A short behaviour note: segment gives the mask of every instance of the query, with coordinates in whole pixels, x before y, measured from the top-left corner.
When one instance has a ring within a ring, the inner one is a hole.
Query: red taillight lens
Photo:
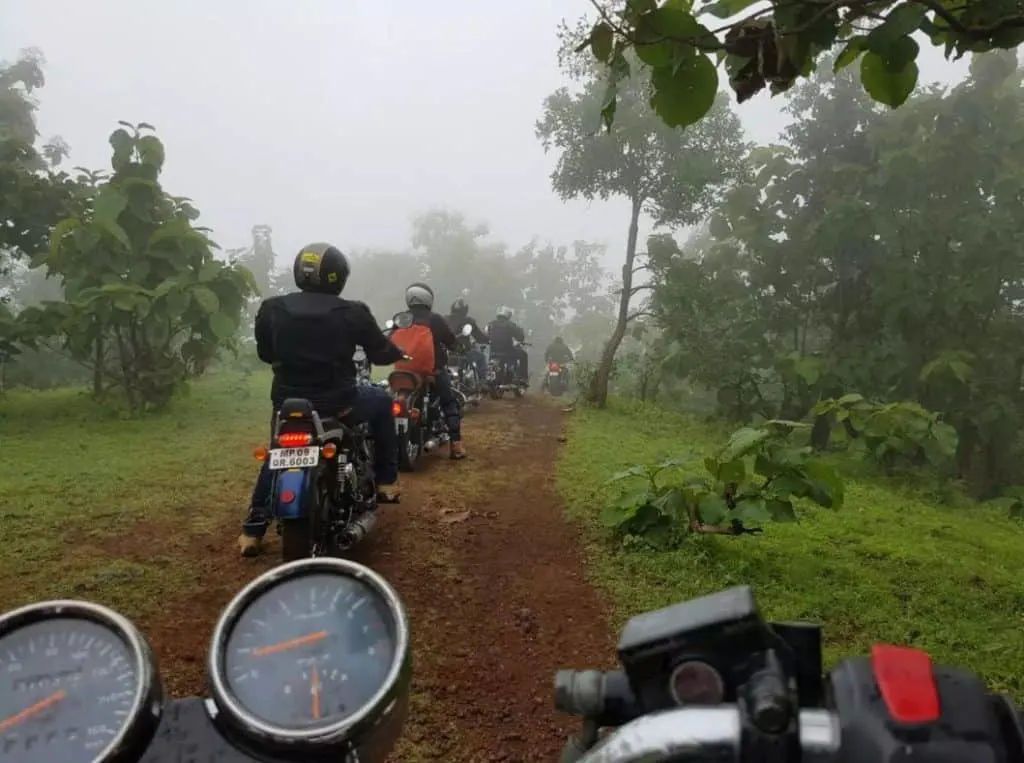
[[[294,501],[295,497],[295,492],[288,490],[284,490],[281,494],[280,498],[282,503],[290,503]]]
[[[401,416],[403,411],[403,407],[401,402],[395,401],[392,405],[392,410],[393,416]]]
[[[550,363],[548,367],[550,371],[556,372],[560,371],[560,365],[556,363]]]
[[[308,446],[312,440],[312,434],[307,432],[289,432],[278,435],[278,442],[281,446],[286,448]]]

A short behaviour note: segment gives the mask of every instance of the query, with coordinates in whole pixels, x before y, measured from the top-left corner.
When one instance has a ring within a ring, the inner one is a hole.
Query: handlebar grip
[[[571,715],[583,716],[595,721],[601,726],[621,726],[639,717],[643,714],[624,672],[620,671],[577,670],[559,670],[555,678],[555,706],[558,711]]]

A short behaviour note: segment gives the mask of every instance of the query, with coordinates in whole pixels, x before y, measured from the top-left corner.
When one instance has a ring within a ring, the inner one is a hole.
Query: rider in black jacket
[[[445,415],[446,423],[451,440],[450,449],[450,457],[454,460],[465,458],[466,454],[461,435],[461,406],[447,371],[448,352],[457,348],[456,338],[445,318],[439,314],[432,311],[434,296],[433,290],[424,283],[416,283],[407,287],[405,295],[406,306],[412,314],[414,323],[428,326],[433,336],[435,347],[435,379],[442,409]]]
[[[472,346],[472,341],[482,344],[490,344],[490,338],[482,331],[476,321],[469,314],[469,308],[467,302],[461,297],[451,304],[451,313],[446,319],[457,340],[466,344],[465,355],[475,366],[478,380],[482,383],[486,378],[486,359],[483,352]],[[469,336],[464,338],[461,333],[463,328],[467,324],[471,326],[472,332]]]
[[[292,397],[308,398],[322,416],[334,415],[350,407],[349,419],[368,421],[375,446],[376,481],[381,502],[392,502],[398,498],[397,442],[388,392],[378,387],[357,385],[353,355],[357,345],[361,346],[372,364],[387,365],[401,359],[403,353],[384,336],[368,307],[363,303],[339,298],[351,272],[348,261],[339,249],[325,242],[307,245],[296,257],[292,271],[299,291],[266,299],[260,306],[255,319],[255,335],[258,357],[273,367],[274,377],[270,395],[274,409],[270,427],[283,400]],[[273,482],[273,474],[264,461],[252,496],[250,509],[238,542],[243,556],[257,555],[269,523],[268,509]]]
[[[491,349],[492,357],[503,358],[511,358],[515,362],[517,378],[524,383],[528,383],[528,357],[526,351],[521,347],[516,346],[515,342],[525,342],[525,333],[523,329],[511,320],[512,312],[511,308],[503,306],[498,309],[496,318],[488,324],[487,332],[491,340]]]
[[[562,337],[558,336],[552,342],[545,351],[545,363],[557,363],[561,364],[573,362],[574,358],[572,351],[565,343]]]

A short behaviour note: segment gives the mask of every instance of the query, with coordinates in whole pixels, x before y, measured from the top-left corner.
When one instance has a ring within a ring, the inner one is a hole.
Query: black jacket
[[[489,323],[487,331],[491,341],[491,354],[506,355],[512,353],[514,346],[514,341],[525,342],[525,334],[522,328],[508,318],[499,317]]]
[[[416,305],[409,309],[413,316],[413,323],[419,325],[425,325],[429,327],[433,335],[435,348],[435,370],[444,369],[447,365],[449,350],[455,350],[457,344],[455,336],[444,317],[424,306]]]
[[[490,340],[486,333],[481,330],[475,319],[469,316],[456,316],[451,314],[446,317],[446,321],[456,338],[457,342],[462,343],[470,339],[482,344],[489,344]],[[472,332],[468,338],[461,335],[462,328],[467,324],[471,326]]]
[[[357,345],[363,348],[370,362],[377,365],[388,365],[402,358],[402,353],[383,334],[365,303],[342,299],[333,295],[308,292],[295,292],[286,295],[271,297],[261,303],[255,319],[255,335],[258,355],[261,360],[272,365],[274,373],[271,397],[275,407],[288,397],[308,398],[322,415],[332,415],[352,403],[356,396],[356,371],[352,358]]]
[[[553,362],[558,363],[568,363],[573,362],[574,358],[573,354],[570,348],[565,343],[552,342],[545,351],[545,362],[549,363]]]

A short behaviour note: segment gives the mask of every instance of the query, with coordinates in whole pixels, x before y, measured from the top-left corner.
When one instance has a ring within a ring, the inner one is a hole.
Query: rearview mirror
[[[461,331],[462,336],[467,337],[471,335],[473,330],[471,325],[467,323],[463,327]]]

